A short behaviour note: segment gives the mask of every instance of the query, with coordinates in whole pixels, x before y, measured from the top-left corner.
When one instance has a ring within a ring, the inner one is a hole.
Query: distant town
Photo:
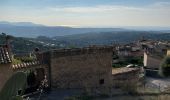
[[[168,78],[170,75],[170,66],[169,68],[170,60],[170,41],[164,40],[154,40],[142,37],[136,41],[121,44],[117,43],[106,45],[91,45],[84,47],[79,47],[79,48],[70,46],[66,48],[62,47],[58,48],[50,47],[54,45],[41,46],[44,48],[40,48],[36,45],[30,44],[29,40],[21,38],[27,44],[21,43],[21,47],[17,47],[22,49],[22,51],[13,50],[14,46],[13,42],[16,38],[5,33],[1,33],[1,39],[0,52],[0,96],[4,100],[11,100],[11,97],[19,97],[23,98],[27,100],[41,97],[42,98],[47,98],[42,100],[48,100],[48,98],[60,98],[66,100],[99,100],[96,98],[112,98],[120,96],[135,96],[139,98],[145,98],[141,100],[145,100],[147,98],[154,98],[158,96],[161,98],[169,98],[169,96],[164,96],[170,94],[170,79]],[[24,50],[27,52],[21,52],[28,46],[33,47],[32,50]],[[13,89],[13,93],[6,93],[12,89]],[[61,96],[57,96],[59,92],[61,92]],[[51,95],[47,93],[51,91]],[[26,77],[20,77],[21,75]],[[161,99],[164,100],[169,100],[167,99]],[[87,98],[89,99],[82,99]]]

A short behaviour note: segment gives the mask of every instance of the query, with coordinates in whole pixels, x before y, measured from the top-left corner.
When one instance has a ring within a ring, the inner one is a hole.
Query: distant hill
[[[78,47],[82,47],[92,45],[109,45],[115,43],[126,43],[135,42],[143,37],[148,38],[146,39],[162,40],[166,40],[170,41],[170,33],[168,30],[158,31],[144,31],[132,30],[120,28],[77,28],[67,27],[53,26],[55,27],[50,26],[46,26],[38,24],[36,24],[28,22],[13,22],[15,23],[7,22],[0,22],[0,33],[2,33],[3,32],[13,36],[13,40],[11,43],[13,50],[16,53],[25,53],[35,50],[33,49],[37,47],[42,50],[46,50],[58,48]],[[2,35],[0,35],[0,44],[2,44],[4,40]]]
[[[0,22],[0,32],[8,33],[9,34],[14,36],[25,37],[29,37],[46,36],[51,37],[58,36],[71,35],[75,34],[79,34],[93,32],[103,32],[120,31],[129,31],[128,29],[118,28],[74,28],[70,27],[54,26],[47,26],[36,24],[29,22],[20,22],[16,23],[18,22],[13,23],[9,22],[6,22],[2,21],[4,22]]]
[[[66,43],[71,43],[73,45],[79,46],[96,45],[96,44],[99,45],[107,45],[115,43],[128,43],[137,41],[143,37],[147,38],[145,39],[163,40],[169,40],[170,42],[170,33],[155,34],[155,32],[139,31],[130,31],[126,32],[106,32],[94,33],[90,33],[82,34],[72,35],[60,37],[56,37],[54,38],[58,41],[64,41]]]
[[[65,48],[82,47],[92,45],[110,45],[116,43],[120,43],[118,44],[125,43],[135,42],[137,41],[143,37],[146,39],[163,40],[165,40],[170,41],[170,33],[163,33],[159,34],[152,31],[148,32],[150,31],[121,31],[117,32],[99,32],[93,33],[95,32],[83,34],[78,34],[62,36],[49,37],[43,36],[39,36],[36,38],[31,38],[17,37],[13,37],[11,43],[13,52],[22,54],[23,53],[28,53],[32,51],[37,47],[41,49],[42,51],[47,50],[59,48]],[[0,34],[0,44],[3,44],[5,40],[4,39],[3,35]]]
[[[11,39],[11,43],[10,41],[11,45],[11,46],[13,53],[18,54],[26,54],[31,52],[34,51],[35,48],[38,48],[43,51],[46,50],[53,49],[51,47],[46,45],[42,45],[41,43],[32,41],[32,39],[25,38],[19,37],[10,36],[13,37]],[[4,36],[0,34],[0,44],[5,44],[5,37]]]
[[[44,25],[32,23],[33,22],[10,22],[4,21],[0,21],[0,25],[3,26],[44,26]]]

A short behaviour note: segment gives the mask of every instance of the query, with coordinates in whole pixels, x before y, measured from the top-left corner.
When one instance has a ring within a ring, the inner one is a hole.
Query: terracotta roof
[[[17,64],[12,65],[12,68],[15,69],[27,68],[32,67],[38,65],[40,65],[40,62],[38,61],[32,61],[34,62],[29,62],[25,63]]]
[[[11,63],[12,62],[10,57],[8,49],[6,45],[0,45],[0,64],[4,64]]]

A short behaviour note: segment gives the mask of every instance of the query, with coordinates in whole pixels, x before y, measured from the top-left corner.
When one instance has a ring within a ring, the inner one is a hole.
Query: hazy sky
[[[0,0],[0,21],[23,22],[32,22],[40,24],[48,25],[52,26],[53,25],[64,25],[68,26],[89,27],[103,27],[126,26],[158,26],[169,27],[170,25],[170,0]]]

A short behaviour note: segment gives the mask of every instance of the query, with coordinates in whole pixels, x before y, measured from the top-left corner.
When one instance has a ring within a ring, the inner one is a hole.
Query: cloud
[[[50,25],[66,25],[87,26],[101,26],[99,25],[106,26],[170,26],[170,18],[169,20],[170,12],[170,2],[160,2],[160,0],[159,1],[149,5],[137,6],[116,5],[106,5],[86,6],[74,6],[52,7],[48,7],[41,9],[28,10],[28,9],[23,12],[22,8],[21,10],[13,11],[6,13],[4,11],[3,16],[0,16],[1,19],[8,19],[6,18],[13,20],[27,20]]]
[[[139,7],[131,6],[110,5],[101,5],[89,7],[60,7],[50,8],[51,11],[55,13],[59,13],[66,14],[71,18],[69,18],[65,16],[66,21],[73,24],[86,26],[87,25],[95,25],[114,26],[118,25],[136,26],[134,25],[143,26],[170,26],[170,18],[169,20],[170,12],[170,3],[168,2],[156,2],[156,3],[149,5]],[[74,21],[69,21],[72,20]]]
[[[116,6],[112,5],[114,6],[108,5],[98,5],[100,6],[88,7],[60,7],[48,8],[49,10],[58,12],[73,13],[97,13],[110,12],[118,10],[143,10],[140,8],[131,7],[123,6]]]
[[[56,12],[69,13],[82,13],[80,14],[85,13],[102,13],[120,11],[128,12],[135,11],[139,12],[148,11],[169,11],[170,9],[170,2],[156,2],[150,5],[139,7],[130,6],[114,5],[98,5],[90,7],[52,7],[48,8],[48,10]]]

